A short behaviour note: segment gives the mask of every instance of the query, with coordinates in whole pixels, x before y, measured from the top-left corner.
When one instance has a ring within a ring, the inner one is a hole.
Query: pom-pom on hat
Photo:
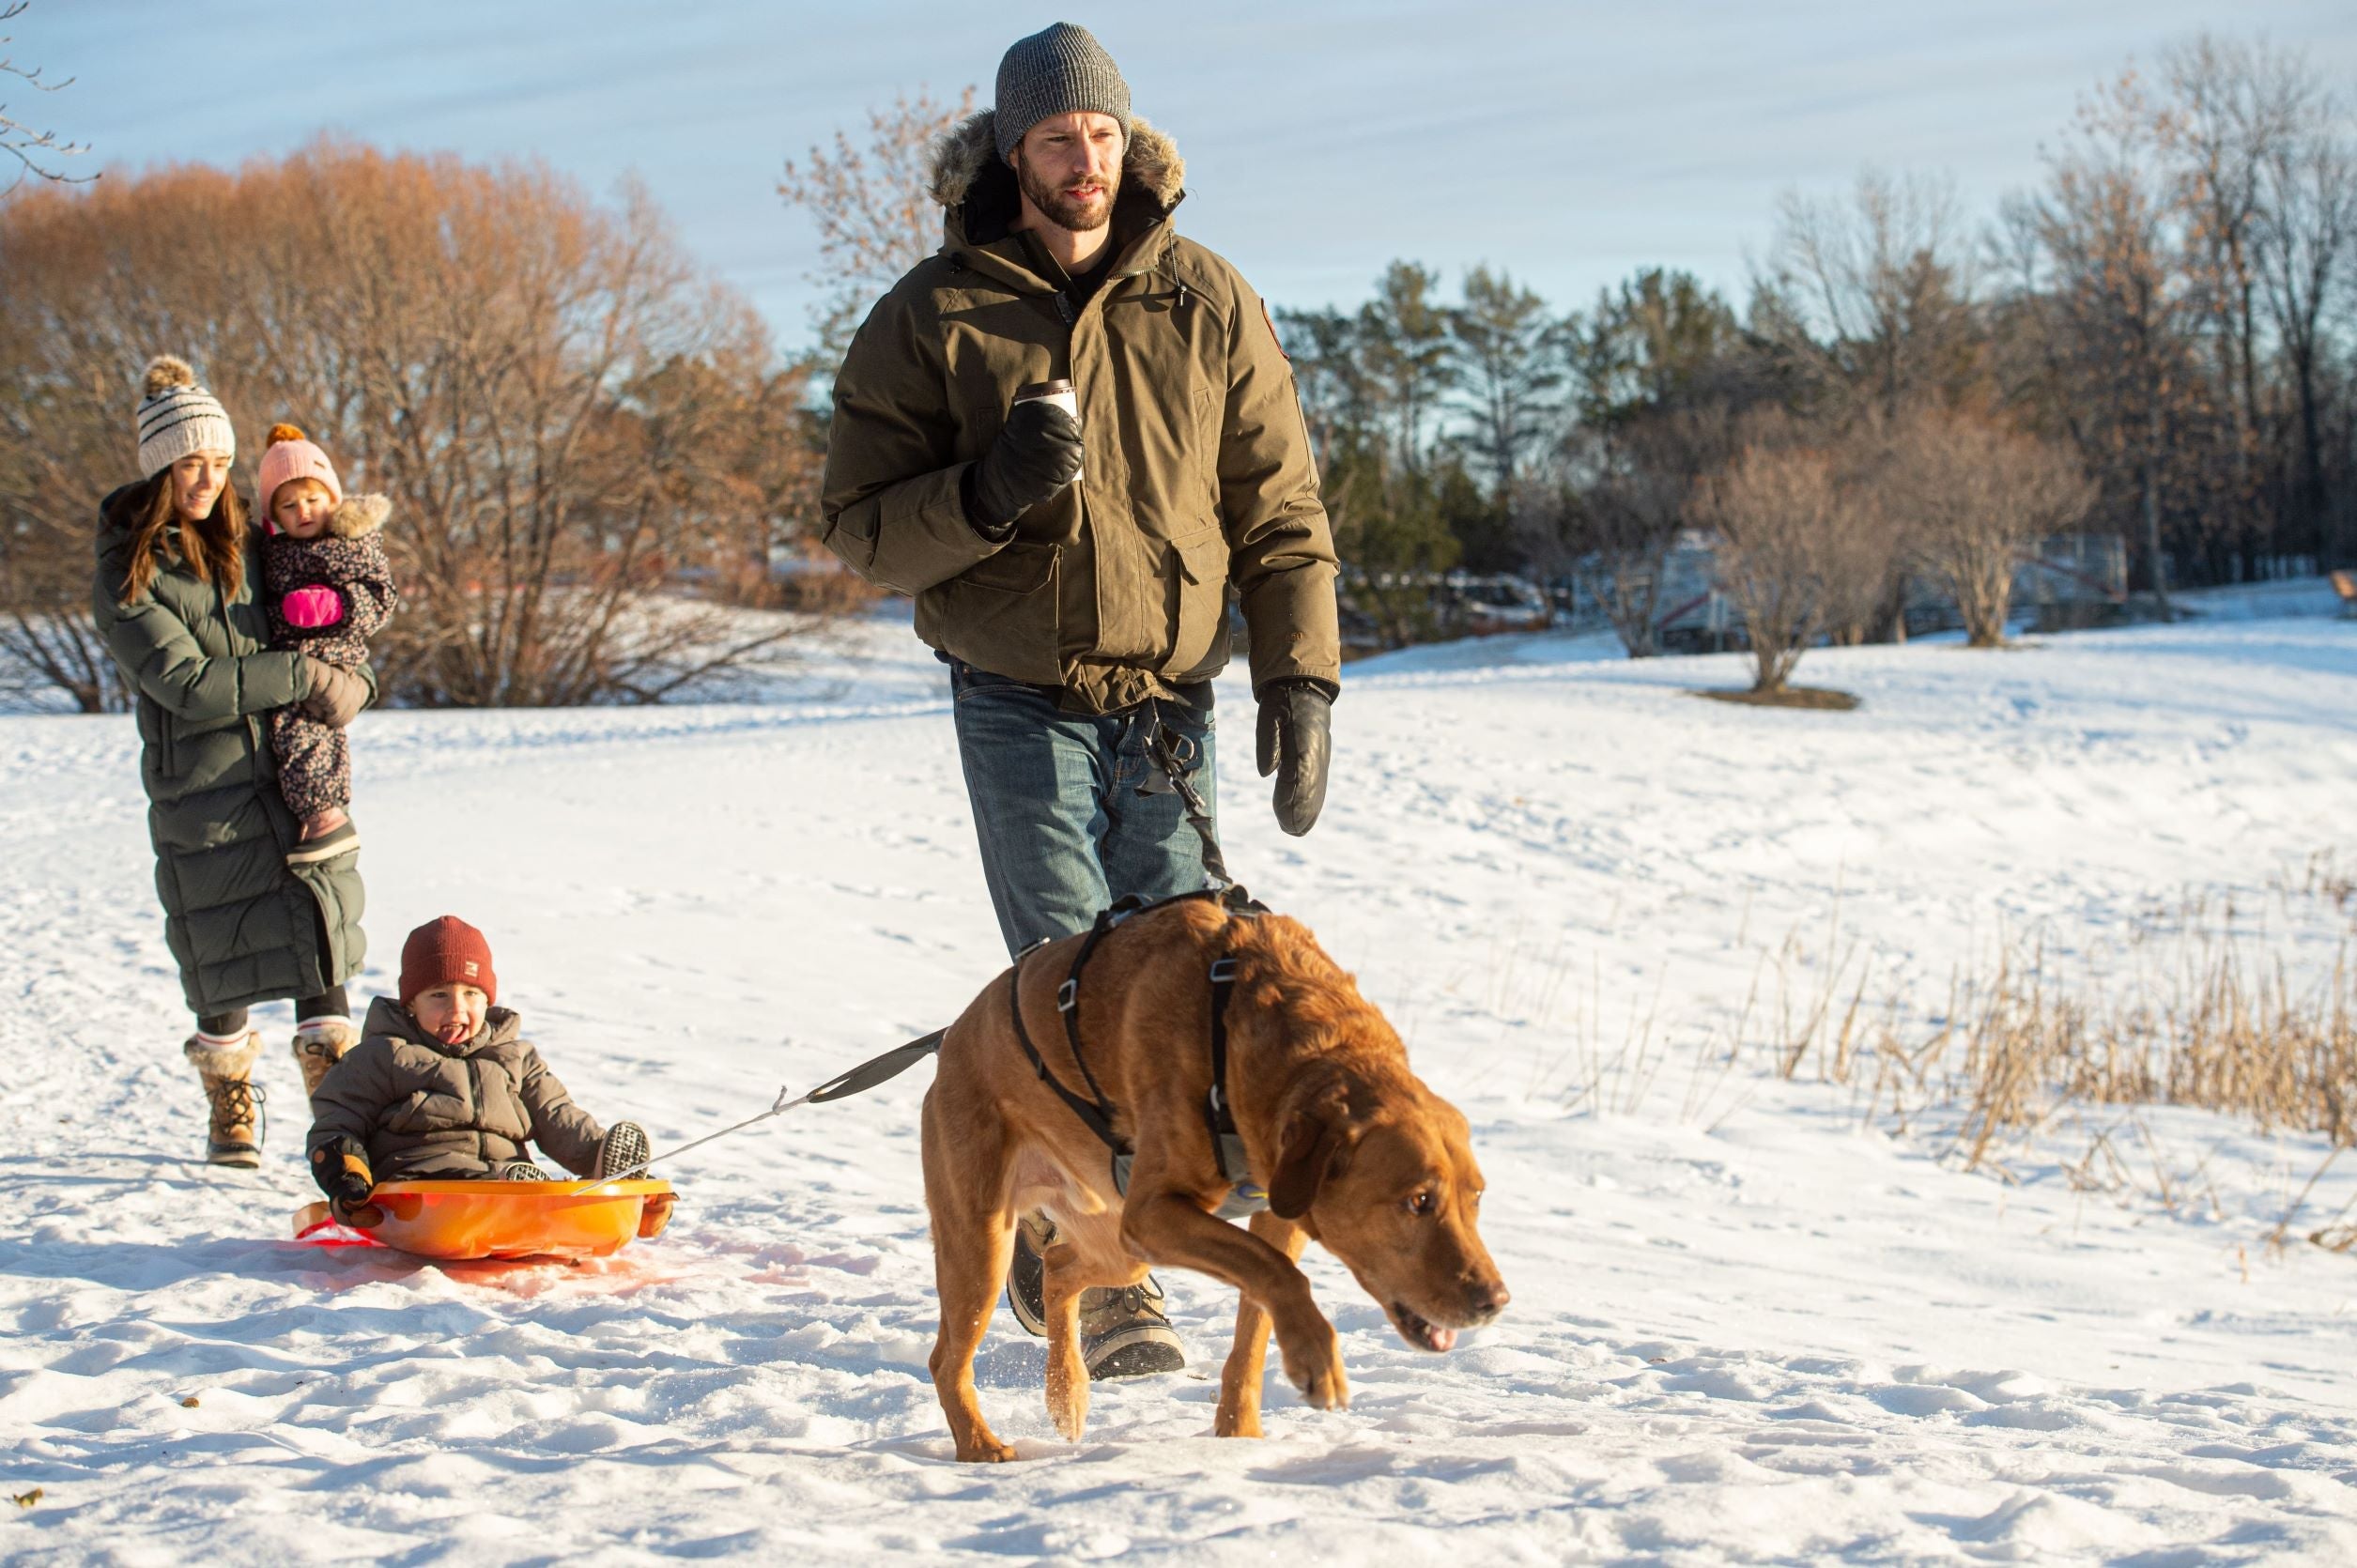
[[[278,488],[300,478],[319,482],[329,493],[331,508],[342,505],[344,495],[336,470],[322,449],[306,438],[300,428],[284,423],[273,425],[268,434],[266,450],[259,465],[257,504],[266,521]]]
[[[152,359],[146,368],[136,419],[139,464],[144,474],[154,475],[187,456],[199,453],[217,453],[235,460],[236,433],[224,409],[209,392],[196,383],[192,368],[183,360],[166,355]]]
[[[424,992],[444,984],[463,984],[476,987],[485,992],[487,1005],[497,1002],[497,983],[487,941],[481,931],[454,916],[445,915],[411,930],[403,946],[398,999],[405,1007]]]

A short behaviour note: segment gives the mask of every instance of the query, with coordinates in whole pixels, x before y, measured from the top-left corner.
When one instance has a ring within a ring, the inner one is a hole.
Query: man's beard
[[[1118,173],[1108,177],[1102,193],[1089,199],[1070,196],[1037,175],[1019,149],[1014,161],[1022,193],[1052,223],[1071,232],[1088,232],[1103,227],[1109,220],[1114,197],[1117,192]]]

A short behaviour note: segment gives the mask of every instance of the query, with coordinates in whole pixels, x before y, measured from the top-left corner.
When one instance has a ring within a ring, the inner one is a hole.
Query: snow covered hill
[[[1775,1015],[1871,962],[1874,996],[1922,995],[2006,940],[2037,932],[2057,957],[2095,953],[2190,896],[2266,907],[2271,882],[2348,838],[2357,762],[2357,627],[2318,621],[2241,621],[2074,637],[2002,653],[1928,646],[1810,653],[1801,678],[1859,693],[1857,713],[1774,712],[1692,700],[1690,688],[1740,683],[1734,658],[1618,662],[1594,646],[1533,638],[1431,650],[1353,667],[1327,820],[1304,841],[1277,833],[1251,768],[1247,693],[1226,686],[1221,786],[1230,858],[1257,895],[1307,921],[1404,1031],[1420,1071],[1467,1111],[1491,1186],[1484,1228],[1516,1296],[1508,1316],[1443,1360],[1408,1350],[1330,1259],[1309,1266],[1351,1369],[1352,1409],[1311,1412],[1272,1374],[1265,1442],[1212,1439],[1213,1382],[1193,1376],[1101,1387],[1084,1443],[1057,1440],[1040,1405],[1041,1351],[1001,1314],[978,1368],[991,1419],[1031,1462],[990,1470],[956,1466],[924,1367],[933,1314],[914,1122],[925,1068],[862,1099],[801,1111],[681,1161],[682,1214],[665,1237],[599,1267],[415,1267],[289,1243],[304,1118],[282,1007],[264,1011],[276,1122],[262,1172],[213,1173],[149,879],[129,720],[0,719],[0,1492],[43,1496],[0,1520],[8,1561],[624,1561],[642,1558],[1495,1561],[2357,1561],[2357,1257],[2260,1243],[2326,1150],[2187,1110],[2149,1116],[2161,1161],[2201,1162],[2199,1205],[2074,1186],[2060,1132],[1995,1176],[1960,1170],[1931,1130],[1862,1123],[1856,1092],[1766,1072]],[[585,1105],[682,1141],[946,1020],[1003,965],[973,852],[938,667],[880,623],[841,687],[778,706],[505,714],[373,713],[354,732],[375,956],[362,990],[388,989],[408,928],[455,912],[491,935],[504,994]],[[1186,1276],[1166,1281],[1198,1372],[1215,1375],[1233,1299]],[[2281,918],[2267,938],[2295,969],[2329,969],[2348,921]],[[2306,1199],[2321,1214],[2357,1195],[2346,1162]]]

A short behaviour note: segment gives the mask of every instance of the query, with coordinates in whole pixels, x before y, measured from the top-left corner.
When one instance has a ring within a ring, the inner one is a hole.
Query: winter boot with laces
[[[1183,1346],[1161,1310],[1164,1295],[1151,1275],[1142,1285],[1086,1290],[1081,1296],[1079,1315],[1083,1358],[1092,1381],[1152,1376],[1184,1369]],[[1054,1224],[1036,1213],[1019,1221],[1007,1293],[1009,1309],[1019,1325],[1034,1337],[1045,1335],[1043,1251],[1056,1241]]]
[[[201,1035],[193,1035],[184,1044],[184,1054],[198,1069],[210,1108],[207,1158],[211,1164],[250,1169],[258,1168],[265,1130],[263,1087],[250,1080],[251,1071],[260,1051],[259,1031],[248,1030],[240,1038],[217,1043]]]
[[[330,1068],[359,1041],[359,1032],[347,1017],[326,1016],[300,1021],[295,1032],[291,1049],[302,1076],[306,1096],[316,1094]]]
[[[601,1181],[610,1179],[619,1174],[636,1172],[647,1163],[651,1156],[651,1145],[647,1135],[638,1124],[626,1121],[614,1124],[607,1132],[601,1144],[594,1178]]]
[[[1182,1370],[1186,1364],[1181,1344],[1161,1309],[1164,1299],[1159,1284],[1150,1275],[1144,1284],[1126,1287],[1087,1290],[1081,1297],[1079,1319],[1083,1357],[1092,1381],[1161,1375]]]

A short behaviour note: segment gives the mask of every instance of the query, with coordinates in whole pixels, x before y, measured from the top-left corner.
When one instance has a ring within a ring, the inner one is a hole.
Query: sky
[[[1779,195],[1840,196],[1866,166],[1949,177],[1968,217],[1992,218],[2003,194],[2031,185],[2081,93],[2205,29],[2292,48],[2344,88],[2357,84],[2357,6],[2336,0],[2007,0],[1977,4],[1835,0],[1800,4],[1432,4],[1393,0],[1197,0],[1172,5],[755,4],[741,0],[407,0],[398,6],[324,0],[299,9],[216,0],[34,0],[5,52],[73,85],[37,103],[44,123],[94,149],[81,166],[235,161],[292,149],[330,131],[388,146],[543,160],[603,196],[634,173],[653,191],[692,254],[747,293],[790,346],[809,339],[816,233],[774,193],[781,166],[905,90],[990,89],[1006,45],[1059,17],[1089,25],[1122,67],[1138,111],[1176,137],[1189,167],[1180,229],[1228,256],[1278,305],[1354,304],[1393,258],[1418,260],[1455,280],[1486,261],[1567,309],[1645,265],[1686,269],[1741,300],[1751,263],[1767,254]]]

